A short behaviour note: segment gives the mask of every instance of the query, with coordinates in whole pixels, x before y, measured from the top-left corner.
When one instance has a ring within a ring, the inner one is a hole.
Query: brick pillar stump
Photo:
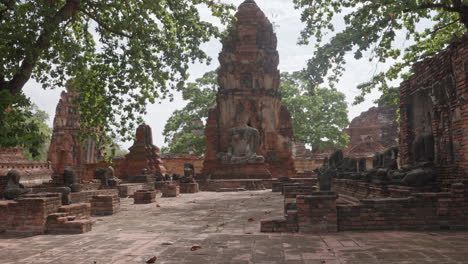
[[[199,192],[199,187],[198,183],[180,183],[179,185],[180,189],[180,193],[195,193]]]
[[[154,190],[139,190],[134,193],[134,204],[147,204],[156,202],[156,191]]]
[[[282,192],[283,184],[282,182],[273,182],[272,185],[272,192]]]
[[[91,205],[91,215],[96,216],[101,216],[112,215],[120,211],[120,198],[116,195],[94,195],[90,201]]]
[[[283,195],[287,192],[289,192],[293,191],[298,187],[303,186],[303,184],[299,183],[283,183],[282,186],[281,192]]]
[[[304,233],[313,233],[334,232],[338,232],[337,223],[337,213],[336,202],[338,195],[333,192],[315,192],[310,195],[297,195],[297,215],[299,232]]]
[[[180,186],[176,184],[166,184],[162,190],[162,197],[177,197],[180,193]]]

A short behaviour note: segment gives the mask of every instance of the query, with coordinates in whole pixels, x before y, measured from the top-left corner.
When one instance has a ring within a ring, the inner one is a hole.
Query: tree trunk
[[[53,16],[45,19],[43,30],[40,34],[35,43],[34,48],[30,53],[26,52],[27,55],[24,58],[20,67],[11,80],[4,84],[0,83],[0,89],[8,89],[11,93],[16,94],[20,93],[23,87],[30,78],[33,70],[37,62],[44,51],[51,47],[50,41],[52,36],[59,27],[60,23],[72,18],[79,10],[81,0],[67,0],[64,6]]]

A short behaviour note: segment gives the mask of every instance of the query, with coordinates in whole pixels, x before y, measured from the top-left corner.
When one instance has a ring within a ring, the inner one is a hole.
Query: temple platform
[[[208,191],[213,192],[228,191],[226,190],[233,191],[256,190],[271,189],[272,183],[276,179],[226,179],[222,180],[212,180],[204,182],[198,182],[200,191]]]
[[[211,179],[215,180],[228,179],[232,180],[241,179],[271,179],[272,175],[268,169],[265,163],[259,164],[245,164],[241,165],[237,164],[233,165],[223,164],[216,168],[212,174]]]

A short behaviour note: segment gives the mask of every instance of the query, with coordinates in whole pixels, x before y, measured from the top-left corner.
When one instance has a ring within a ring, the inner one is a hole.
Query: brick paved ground
[[[346,232],[321,235],[286,234],[265,234],[259,232],[259,219],[282,216],[282,196],[267,190],[257,192],[185,194],[177,198],[158,198],[159,207],[154,204],[133,205],[133,199],[122,199],[122,212],[113,216],[92,218],[96,221],[92,232],[80,235],[45,235],[23,238],[13,238],[0,235],[0,264],[19,263],[89,264],[118,263],[144,263],[153,256],[157,256],[157,263],[213,263],[355,263],[468,263],[468,232]],[[191,246],[202,246],[199,250],[191,251]]]

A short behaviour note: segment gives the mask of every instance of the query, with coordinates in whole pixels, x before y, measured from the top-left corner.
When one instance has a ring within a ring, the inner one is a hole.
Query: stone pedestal
[[[180,192],[180,186],[176,184],[166,184],[162,190],[162,197],[175,197],[179,196]]]
[[[179,185],[180,189],[180,193],[195,193],[199,192],[199,187],[198,183],[180,183]]]
[[[134,204],[147,204],[156,202],[156,191],[154,190],[139,190],[134,193]]]
[[[119,196],[123,198],[128,197],[132,197],[136,191],[140,190],[151,189],[152,187],[152,185],[143,183],[130,183],[126,184],[122,184],[118,186],[119,194]]]
[[[337,218],[337,211],[336,202],[338,195],[333,192],[315,192],[310,195],[298,195],[296,199],[297,201],[297,217],[299,232],[304,233],[313,233],[336,232],[338,231]]]
[[[28,194],[14,201],[0,200],[0,233],[12,234],[13,235],[36,235],[46,233],[46,220],[48,215],[57,211],[61,204],[60,198],[60,194],[49,193],[51,194]]]
[[[93,196],[90,202],[91,204],[91,215],[95,216],[99,216],[112,215],[120,211],[120,198],[116,195],[95,195],[97,196]]]

